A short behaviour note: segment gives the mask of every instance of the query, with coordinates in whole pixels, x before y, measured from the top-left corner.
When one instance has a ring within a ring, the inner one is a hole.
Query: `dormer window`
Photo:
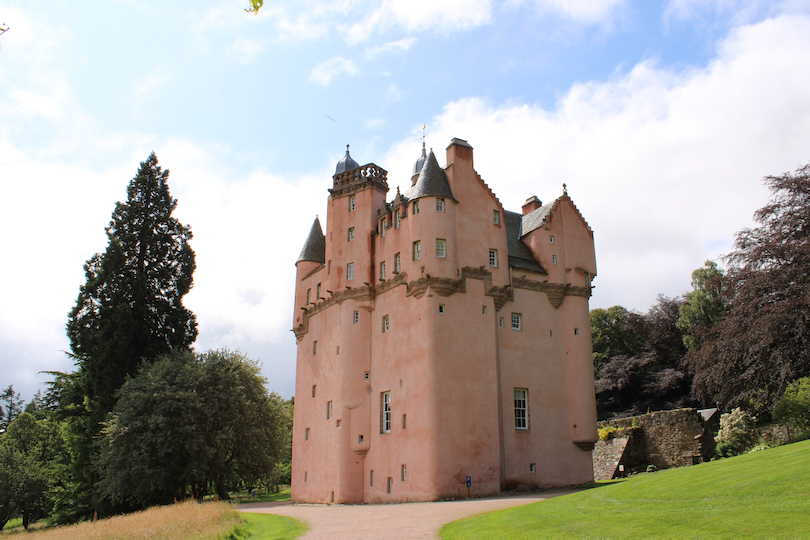
[[[444,212],[445,210],[445,199],[443,198],[437,198],[436,201],[436,208],[437,212]]]
[[[385,218],[384,218],[380,220],[380,235],[383,237],[385,237],[386,233],[385,224]]]
[[[398,229],[400,226],[400,221],[401,217],[399,211],[397,211],[395,217],[395,229]]]

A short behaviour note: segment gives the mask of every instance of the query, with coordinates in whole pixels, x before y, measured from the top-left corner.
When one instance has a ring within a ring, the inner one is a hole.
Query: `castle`
[[[424,148],[413,169],[411,188],[387,203],[387,172],[376,164],[358,165],[348,152],[338,164],[329,193],[325,235],[317,217],[296,264],[294,331],[298,343],[293,437],[292,502],[347,503],[424,501],[495,493],[507,489],[571,485],[593,481],[592,452],[597,433],[588,300],[596,270],[592,231],[566,193],[545,205],[535,197],[528,198],[520,213],[507,211],[473,167],[473,147],[464,140],[453,139],[447,148],[445,169]]]

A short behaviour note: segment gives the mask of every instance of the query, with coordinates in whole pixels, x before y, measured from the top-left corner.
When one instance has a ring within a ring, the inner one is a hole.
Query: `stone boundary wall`
[[[702,418],[695,408],[653,412],[643,415],[598,423],[600,428],[611,426],[629,431],[632,427],[631,440],[628,444],[621,461],[626,470],[646,470],[646,465],[651,464],[660,469],[691,465],[710,460],[714,452],[713,433],[706,429]]]

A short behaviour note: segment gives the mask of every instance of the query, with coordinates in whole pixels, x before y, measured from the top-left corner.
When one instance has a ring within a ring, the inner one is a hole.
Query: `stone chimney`
[[[524,216],[539,208],[542,206],[542,202],[535,196],[531,196],[533,197],[528,198],[522,207],[522,212]]]

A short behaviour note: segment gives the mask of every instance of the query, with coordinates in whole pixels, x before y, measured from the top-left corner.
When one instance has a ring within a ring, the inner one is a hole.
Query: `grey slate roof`
[[[555,200],[546,204],[522,217],[521,228],[519,235],[520,238],[543,226],[546,218],[558,200]]]
[[[308,235],[303,248],[296,263],[306,261],[318,262],[322,264],[325,262],[325,236],[323,232],[317,216]]]
[[[443,197],[455,200],[449,185],[445,171],[440,167],[432,150],[431,150],[419,174],[419,176],[414,186],[403,194],[409,201],[423,197]]]
[[[427,156],[425,147],[425,143],[423,141],[422,147],[422,151],[421,155],[418,159],[414,164],[413,168],[412,177],[420,174],[424,164],[427,159]]]
[[[337,163],[335,174],[336,175],[355,168],[359,167],[359,164],[350,156],[349,149],[349,145],[347,144],[346,156]]]
[[[508,262],[510,267],[512,267],[546,274],[548,272],[535,260],[529,247],[525,245],[521,239],[522,222],[527,217],[519,213],[509,211],[505,211],[505,218],[508,252]]]

